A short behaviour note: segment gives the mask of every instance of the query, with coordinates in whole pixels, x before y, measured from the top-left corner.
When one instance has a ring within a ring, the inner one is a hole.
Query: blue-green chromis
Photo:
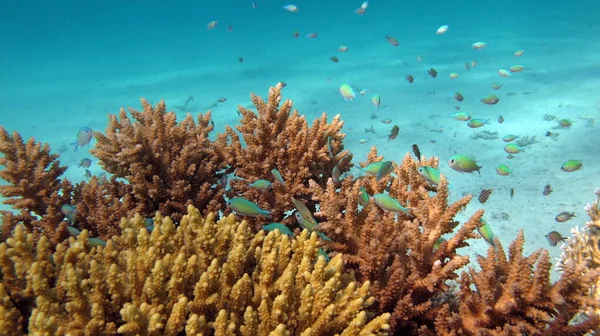
[[[240,197],[233,197],[227,201],[227,205],[236,213],[242,215],[254,217],[260,215],[269,217],[273,214],[269,211],[261,209],[258,205],[252,202]]]

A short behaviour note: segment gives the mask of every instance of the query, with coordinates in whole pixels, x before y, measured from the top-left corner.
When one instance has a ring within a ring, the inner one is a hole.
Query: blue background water
[[[281,8],[290,2],[266,0],[253,10],[251,1],[108,1],[4,1],[0,9],[0,126],[34,137],[64,151],[62,162],[71,165],[67,176],[76,181],[84,178],[77,164],[88,153],[65,150],[81,126],[104,130],[108,113],[116,113],[120,107],[139,107],[140,96],[154,102],[164,98],[169,106],[180,106],[191,95],[195,100],[178,114],[203,112],[211,106],[218,129],[237,120],[236,105],[248,105],[250,91],[265,96],[269,87],[282,80],[289,84],[284,93],[310,120],[325,111],[330,115],[341,113],[346,122],[347,144],[361,161],[372,144],[390,159],[400,160],[414,142],[419,144],[425,154],[440,156],[442,173],[447,174],[453,185],[453,199],[465,193],[477,194],[482,187],[496,190],[486,205],[488,221],[505,244],[512,240],[519,229],[525,229],[528,240],[527,251],[548,246],[543,236],[553,229],[567,235],[571,226],[582,225],[586,218],[581,208],[594,199],[593,189],[598,186],[598,131],[592,126],[600,107],[600,32],[597,1],[371,1],[364,16],[353,14],[362,1],[296,1],[300,11],[294,14]],[[493,132],[537,136],[538,142],[512,161],[506,161],[502,140],[471,140],[474,131],[447,117],[456,104],[448,94],[459,90],[466,96],[463,109],[486,119],[504,115],[506,123],[485,126]],[[486,167],[481,177],[453,172],[444,162],[456,151],[474,156]],[[370,90],[368,94],[349,103],[342,100],[337,90],[342,82]],[[492,107],[473,104],[482,95],[491,93],[491,82],[505,83],[498,93],[502,103]],[[556,123],[542,120],[545,113],[577,121],[570,130],[554,130]],[[584,169],[570,175],[557,169],[567,159],[584,159]],[[496,70],[523,63],[529,69],[506,79],[498,76]],[[562,210],[575,210],[579,218],[566,224],[554,223],[554,216]],[[402,129],[398,140],[387,142],[390,126],[378,121],[388,117]],[[510,163],[515,173],[509,178],[497,176],[492,168],[501,163]],[[382,107],[375,111],[369,100],[373,92],[382,96]],[[546,198],[540,194],[545,183],[552,183],[556,192]],[[476,52],[469,46],[476,41],[487,41],[488,48]],[[401,45],[394,49],[385,39],[385,34],[396,37]],[[436,28],[447,23],[451,29],[444,35],[435,35]],[[561,133],[556,141],[542,137],[547,130]],[[434,66],[441,75],[433,81],[425,71]],[[465,72],[463,63],[477,59],[478,67]],[[403,75],[414,74],[416,83],[407,85]],[[220,23],[213,31],[205,27],[213,19]],[[350,47],[346,54],[335,51],[340,44]],[[482,206],[474,201],[464,216]],[[528,50],[519,60],[513,54],[518,49]],[[476,242],[474,248],[483,253],[486,243]],[[373,126],[377,134],[365,134],[364,127]],[[226,103],[213,106],[219,97],[228,97]],[[304,38],[310,31],[320,34],[316,39]],[[508,197],[508,189],[516,188],[515,200]],[[448,79],[449,72],[459,72],[459,79]],[[340,57],[339,64],[328,60],[333,55]],[[298,39],[291,36],[296,29],[301,33]],[[95,164],[91,170],[98,174],[101,170]],[[357,141],[367,137],[366,146]],[[553,257],[561,250],[552,248]],[[377,119],[369,118],[376,111]]]

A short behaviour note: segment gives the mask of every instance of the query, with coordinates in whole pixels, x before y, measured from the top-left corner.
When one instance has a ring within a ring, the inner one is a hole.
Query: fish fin
[[[69,144],[74,146],[74,151],[75,153],[78,147],[79,147],[77,143],[78,142],[74,142]]]

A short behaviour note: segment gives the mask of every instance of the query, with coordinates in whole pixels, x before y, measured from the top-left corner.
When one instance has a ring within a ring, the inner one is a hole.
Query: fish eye
[[[451,158],[450,163],[454,163],[454,161],[456,160],[452,159]]]

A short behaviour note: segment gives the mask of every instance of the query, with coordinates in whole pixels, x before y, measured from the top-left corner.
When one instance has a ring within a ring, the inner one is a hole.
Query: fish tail
[[[74,146],[74,151],[75,153],[78,147],[79,147],[77,142],[74,142],[69,144]]]

